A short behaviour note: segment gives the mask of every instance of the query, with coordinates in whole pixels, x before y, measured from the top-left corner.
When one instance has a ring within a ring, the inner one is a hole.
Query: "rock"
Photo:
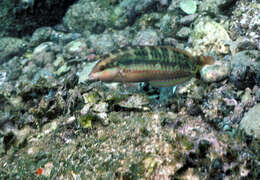
[[[13,57],[16,56],[23,54],[25,51],[27,46],[27,42],[21,39],[12,37],[5,37],[0,39],[0,65],[8,61]]]
[[[146,46],[155,46],[160,44],[161,40],[161,38],[159,34],[155,31],[151,29],[147,29],[145,30],[139,31],[136,35],[132,43],[133,46],[137,45]]]
[[[163,34],[165,38],[166,37],[168,36],[173,37],[175,35],[178,29],[176,28],[177,26],[177,18],[178,18],[177,16],[173,14],[168,13],[166,14],[161,18],[160,18],[158,23],[154,25],[160,29],[160,30]]]
[[[89,31],[93,33],[102,33],[108,25],[109,24],[111,11],[108,7],[102,6],[100,1],[82,0],[84,1],[79,1],[70,7],[63,19],[64,24],[70,31],[82,33],[84,34],[85,31]]]
[[[188,15],[181,18],[180,20],[180,24],[185,25],[189,25],[190,24],[197,18],[198,14],[191,14],[193,15]]]
[[[64,47],[63,56],[67,59],[75,58],[78,59],[85,59],[88,54],[89,54],[85,39],[79,39],[72,41],[69,43]]]
[[[192,43],[194,48],[198,54],[205,54],[205,52],[212,52],[212,51],[218,54],[228,54],[229,52],[229,48],[226,44],[226,42],[232,41],[231,40],[227,32],[222,25],[208,18],[202,17],[204,18],[198,18],[195,22],[195,26],[193,32],[190,36],[189,41],[190,42]]]
[[[242,119],[240,123],[240,129],[244,129],[247,134],[250,135],[254,136],[255,138],[260,139],[260,104],[257,104],[246,113]]]
[[[181,2],[180,0],[179,7],[187,14],[194,14],[196,12],[197,8],[197,1],[191,0],[182,0]]]
[[[177,33],[177,35],[176,33],[177,38],[184,39],[188,39],[189,36],[191,32],[192,32],[190,28],[186,27],[182,27]]]
[[[59,43],[66,44],[70,42],[81,38],[82,36],[81,34],[73,32],[71,33],[66,33],[54,31],[53,32],[51,35],[50,40],[56,43]]]
[[[25,126],[24,128],[15,132],[16,137],[16,141],[15,144],[17,147],[21,147],[22,146],[26,143],[27,139],[33,131],[34,130],[29,127],[30,126]]]
[[[130,29],[123,29],[125,30],[115,32],[112,36],[113,36],[113,40],[117,46],[119,46],[121,48],[129,45],[130,43],[131,38],[132,40],[132,35],[130,33]]]
[[[242,51],[234,55],[231,60],[231,72],[230,79],[232,83],[234,83],[235,86],[240,89],[243,89],[247,87],[251,87],[251,88],[256,84],[260,84],[260,64],[259,60],[260,56],[260,51],[254,50],[247,51],[246,49],[246,51]]]
[[[231,6],[233,3],[234,5],[235,0],[206,0],[202,2],[199,7],[199,11],[206,11],[216,15],[220,13],[221,13],[225,12],[222,10],[225,10]]]
[[[260,20],[259,16],[260,12],[259,3],[260,2],[254,1],[251,2],[246,0],[242,0],[237,2],[232,12],[232,16],[231,16],[229,21],[230,21],[229,29],[230,33],[232,39],[238,39],[241,35],[248,42],[250,42],[251,46],[257,46],[257,49],[260,50],[260,33],[259,35],[260,29]]]
[[[93,109],[96,113],[97,112],[101,113],[108,112],[108,107],[109,107],[108,103],[104,102],[98,102],[100,103],[95,103],[93,107]]]
[[[150,8],[160,2],[149,0],[130,0],[132,1],[126,0],[122,0],[118,6],[114,8],[113,12],[110,17],[110,18],[112,22],[111,22],[114,28],[118,29],[122,29],[128,25],[132,25],[135,21],[138,16],[145,13],[145,12],[150,10]]]
[[[89,63],[85,65],[84,66],[81,72],[78,73],[79,78],[78,83],[83,83],[89,79],[88,75],[89,75],[93,68],[96,64],[97,62],[98,61],[91,63]]]
[[[247,89],[246,87],[245,92],[241,98],[241,103],[244,104],[250,104],[251,101],[252,103],[253,98],[251,94],[252,93],[250,89],[248,87]]]
[[[30,45],[33,46],[37,46],[42,43],[50,40],[51,35],[54,30],[50,27],[43,27],[39,28],[34,31],[30,41]]]
[[[202,79],[206,82],[216,82],[222,80],[227,77],[228,77],[231,71],[231,67],[230,62],[226,61],[218,61],[211,65],[207,65],[204,67],[202,69],[200,73]]]
[[[143,106],[147,106],[150,103],[148,97],[143,95],[137,94],[135,95],[129,97],[129,98],[119,102],[118,105],[125,108],[129,108],[132,109],[130,108],[139,109],[148,109],[143,107]]]
[[[60,76],[70,71],[71,69],[71,67],[66,64],[63,65],[59,68],[58,69],[55,73],[59,76]]]
[[[235,41],[227,42],[227,43],[230,47],[231,54],[234,56],[237,53],[244,50],[253,50],[257,49],[257,44],[251,40],[245,37],[238,37]]]
[[[115,50],[115,44],[112,38],[112,35],[110,34],[102,34],[98,35],[91,35],[88,39],[89,43],[90,41],[91,47],[92,47],[98,52],[104,54],[111,52],[114,48]]]
[[[167,1],[169,0],[161,0],[159,1],[162,6],[167,6],[169,2]]]
[[[59,52],[61,52],[61,47],[56,44],[52,42],[44,42],[35,48],[32,55],[32,60],[39,66],[44,66],[49,63],[52,64],[56,57],[56,54]]]

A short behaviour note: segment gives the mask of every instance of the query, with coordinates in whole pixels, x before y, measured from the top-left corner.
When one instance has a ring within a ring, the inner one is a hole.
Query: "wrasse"
[[[182,83],[197,75],[200,71],[203,66],[207,64],[213,64],[215,59],[211,56],[193,56],[186,51],[168,46],[135,46],[133,47],[127,47],[113,51],[109,54],[103,56],[100,61],[96,64],[89,76],[90,80],[100,80],[106,82],[149,82],[152,86],[157,87],[161,87],[174,86],[178,84]]]

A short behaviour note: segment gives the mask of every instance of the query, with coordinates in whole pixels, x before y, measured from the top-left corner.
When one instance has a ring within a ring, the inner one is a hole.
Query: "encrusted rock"
[[[132,43],[132,45],[138,45],[147,46],[145,45],[151,46],[155,46],[160,44],[161,38],[159,34],[155,31],[151,29],[146,29],[148,30],[139,31],[136,35]]]
[[[260,56],[260,51],[252,50],[248,51],[242,51],[234,55],[231,60],[231,67],[232,69],[230,77],[231,82],[233,82],[237,88],[242,89],[247,88],[245,87],[250,87],[252,88],[255,84],[259,84],[260,82],[260,64],[259,60]]]
[[[37,46],[42,43],[50,40],[51,35],[54,30],[50,27],[42,27],[37,29],[36,29],[32,35],[30,42],[30,46]]]
[[[69,59],[74,58],[85,59],[87,55],[88,54],[89,54],[85,39],[78,39],[74,41],[72,41],[65,46],[64,49],[63,54],[65,58]]]
[[[92,34],[94,35],[89,36],[88,40],[93,48],[98,52],[104,54],[108,53],[114,49],[115,48],[115,44],[112,38],[112,35],[110,34],[104,34],[96,35]]]
[[[232,41],[231,40],[227,32],[222,25],[214,21],[209,18],[198,18],[195,22],[195,26],[193,32],[190,37],[189,42],[191,42],[192,43],[194,48],[198,54],[204,54],[207,52],[214,52],[218,54],[227,54],[230,52],[229,47],[226,43],[230,41]]]
[[[109,9],[110,8],[104,8],[99,1],[84,0],[77,3],[76,3],[70,7],[63,19],[63,21],[66,27],[70,30],[75,32],[84,33],[84,31],[89,31],[95,33],[102,33],[109,22],[109,18],[111,13]]]
[[[245,132],[249,135],[251,135],[255,137],[256,138],[260,139],[260,104],[257,104],[247,112],[243,118],[240,123],[240,128],[245,130]]]
[[[230,74],[231,68],[230,62],[226,61],[218,61],[214,63],[216,64],[211,65],[207,65],[201,70],[200,74],[203,80],[207,82],[216,82],[222,80],[228,76]]]
[[[56,44],[52,42],[44,42],[35,48],[32,55],[32,60],[34,60],[37,65],[40,66],[44,66],[49,63],[52,64],[52,63],[55,59],[56,58],[56,54],[61,51],[61,47]]]
[[[181,28],[177,33],[176,36],[181,39],[188,39],[189,36],[191,32],[192,32],[190,28],[186,27]]]
[[[2,64],[7,61],[13,57],[17,55],[20,55],[25,52],[25,50],[27,46],[27,42],[23,40],[18,38],[9,37],[5,37],[0,39],[0,52],[1,50],[0,57],[0,64]]]

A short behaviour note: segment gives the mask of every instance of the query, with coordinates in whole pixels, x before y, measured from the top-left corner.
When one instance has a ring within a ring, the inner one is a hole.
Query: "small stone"
[[[249,88],[246,88],[245,92],[241,99],[241,103],[245,104],[249,104],[252,100],[251,91]]]
[[[162,6],[167,6],[169,2],[167,1],[169,0],[161,0],[159,1]]]
[[[180,19],[180,24],[185,25],[189,25],[190,24],[197,18],[198,14],[193,14],[185,16]]]
[[[98,61],[96,61],[92,63],[88,63],[83,67],[82,71],[79,72],[78,75],[79,78],[78,83],[83,83],[88,80],[89,80],[88,74],[89,75],[93,68],[96,64]]]
[[[61,66],[56,72],[57,75],[60,76],[70,71],[71,67],[66,64],[65,64]]]
[[[253,88],[254,85],[260,83],[260,63],[258,60],[260,57],[260,51],[254,50],[246,50],[238,53],[233,56],[232,57],[231,62],[231,66],[232,70],[230,75],[230,79],[233,84],[239,89],[243,89],[247,87]]]
[[[37,46],[44,42],[49,41],[52,33],[53,31],[54,30],[50,27],[42,27],[40,28],[39,28],[34,31],[30,41],[30,45],[33,46]]]
[[[151,29],[147,29],[145,30],[139,31],[135,37],[132,43],[133,46],[137,45],[146,46],[155,46],[160,44],[161,40],[161,38],[159,34],[155,31]]]
[[[244,129],[247,134],[250,135],[254,136],[255,138],[260,139],[260,104],[257,104],[246,113],[242,119],[240,123],[240,129]]]
[[[142,109],[143,106],[147,106],[149,104],[149,100],[147,96],[139,95],[141,94],[135,94],[137,95],[133,95],[129,97],[129,98],[118,103],[121,107],[129,108],[133,108]]]
[[[44,166],[43,170],[44,168],[42,175],[48,177],[51,175],[51,171],[53,167],[54,167],[53,162],[47,162]]]
[[[94,104],[93,109],[94,111],[102,113],[104,112],[108,112],[108,107],[109,105],[105,102],[101,102],[97,104]]]
[[[224,124],[223,130],[226,131],[230,131],[231,130],[230,126],[226,124],[225,126]]]
[[[181,28],[177,33],[176,36],[181,39],[187,39],[189,36],[191,32],[191,29],[187,27],[185,27]]]
[[[74,58],[78,58],[83,59],[87,56],[88,52],[87,48],[86,41],[85,39],[78,39],[76,40],[71,42],[67,44],[64,48],[64,52],[63,54],[65,58],[69,59]]]
[[[202,69],[200,73],[202,78],[205,82],[216,82],[222,80],[227,77],[230,73],[231,69],[230,63],[229,62],[221,61],[217,61],[219,62],[215,62],[215,64],[211,65],[207,65]]]
[[[52,42],[44,42],[35,48],[33,52],[32,59],[38,66],[44,66],[49,63],[52,64],[54,61],[56,57],[55,58],[56,53],[60,52],[61,50],[60,46]]]

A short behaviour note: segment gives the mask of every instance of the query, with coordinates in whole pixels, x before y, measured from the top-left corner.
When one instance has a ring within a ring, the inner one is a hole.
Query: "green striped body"
[[[183,50],[178,49],[167,46],[137,46],[135,47],[128,47],[114,51],[107,55],[103,56],[101,61],[97,63],[90,75],[94,79],[110,82],[149,82],[153,85],[159,87],[168,86],[172,86],[183,82],[189,79],[193,76],[200,70],[203,65],[207,64],[207,60],[213,58],[208,58],[194,57],[187,52]]]

